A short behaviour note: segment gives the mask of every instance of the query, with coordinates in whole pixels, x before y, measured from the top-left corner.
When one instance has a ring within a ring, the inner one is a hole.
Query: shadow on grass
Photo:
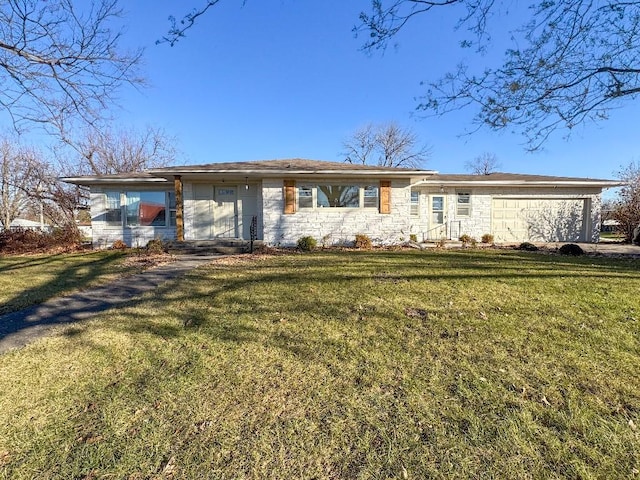
[[[427,282],[489,280],[508,282],[541,278],[583,278],[605,279],[639,278],[638,262],[598,258],[569,258],[520,252],[482,252],[470,251],[448,252],[321,252],[316,254],[274,257],[266,262],[247,262],[240,265],[215,264],[212,268],[199,270],[188,277],[191,286],[177,288],[175,281],[162,285],[147,282],[147,275],[131,277],[125,282],[99,287],[88,302],[75,304],[74,295],[60,299],[60,310],[49,315],[38,306],[0,317],[0,339],[32,327],[79,322],[113,307],[135,307],[141,299],[131,299],[154,288],[153,301],[145,297],[144,302],[157,301],[156,309],[177,320],[174,325],[152,320],[153,315],[138,312],[124,328],[131,333],[146,332],[163,337],[179,337],[189,328],[206,328],[212,336],[226,342],[242,342],[261,332],[254,328],[232,320],[242,316],[262,317],[266,321],[276,321],[279,307],[265,298],[252,299],[252,292],[259,288],[281,285],[292,298],[280,299],[290,303],[288,311],[303,315],[321,303],[323,318],[338,318],[351,314],[342,303],[315,297],[295,288],[312,283],[339,285],[342,290],[349,291],[353,282],[372,281],[378,284],[423,281]],[[47,286],[60,292],[70,284],[86,284],[108,272],[115,258],[107,257],[91,263],[91,268],[85,273],[78,273],[88,264],[72,265],[62,270]],[[303,347],[295,347],[295,338],[273,338],[276,344],[286,346],[299,355]],[[224,312],[225,322],[216,322],[207,306],[215,306],[217,312]],[[16,303],[34,294],[29,289],[15,298]],[[67,335],[79,335],[78,330],[71,329]],[[74,278],[72,282],[65,283],[66,278]],[[352,304],[360,301],[354,297]]]

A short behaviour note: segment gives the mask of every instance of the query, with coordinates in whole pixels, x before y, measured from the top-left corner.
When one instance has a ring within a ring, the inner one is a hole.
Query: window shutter
[[[380,181],[380,214],[391,214],[391,181]]]
[[[284,180],[284,201],[285,199],[284,212],[286,214],[291,214],[295,213],[295,181],[291,180]]]

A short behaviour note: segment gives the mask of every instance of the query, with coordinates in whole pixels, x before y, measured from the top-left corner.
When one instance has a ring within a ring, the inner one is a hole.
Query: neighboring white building
[[[344,163],[292,159],[265,161],[222,163],[153,169],[143,173],[65,178],[68,183],[90,186],[93,241],[95,247],[107,247],[119,239],[132,246],[143,245],[155,238],[178,240],[250,239],[253,230],[254,238],[270,245],[292,246],[303,236],[313,236],[321,245],[351,244],[356,234],[367,234],[375,244],[398,244],[415,236],[418,241],[452,239],[467,234],[479,240],[485,234],[492,234],[497,242],[548,241],[597,242],[599,237],[601,191],[605,188],[617,186],[619,181],[500,173],[485,175],[466,175],[442,174],[429,170],[368,166]]]

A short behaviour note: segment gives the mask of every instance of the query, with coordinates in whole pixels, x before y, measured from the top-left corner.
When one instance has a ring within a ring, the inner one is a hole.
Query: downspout
[[[174,175],[174,184],[176,203],[176,240],[180,242],[184,241],[184,221],[183,194],[183,187],[180,175]]]

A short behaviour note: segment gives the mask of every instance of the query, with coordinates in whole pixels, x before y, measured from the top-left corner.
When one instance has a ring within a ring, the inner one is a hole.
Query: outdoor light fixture
[[[249,188],[248,181],[248,177],[245,177],[245,190],[248,190]]]
[[[444,188],[441,184],[440,188],[440,192],[443,193],[444,193]]]

